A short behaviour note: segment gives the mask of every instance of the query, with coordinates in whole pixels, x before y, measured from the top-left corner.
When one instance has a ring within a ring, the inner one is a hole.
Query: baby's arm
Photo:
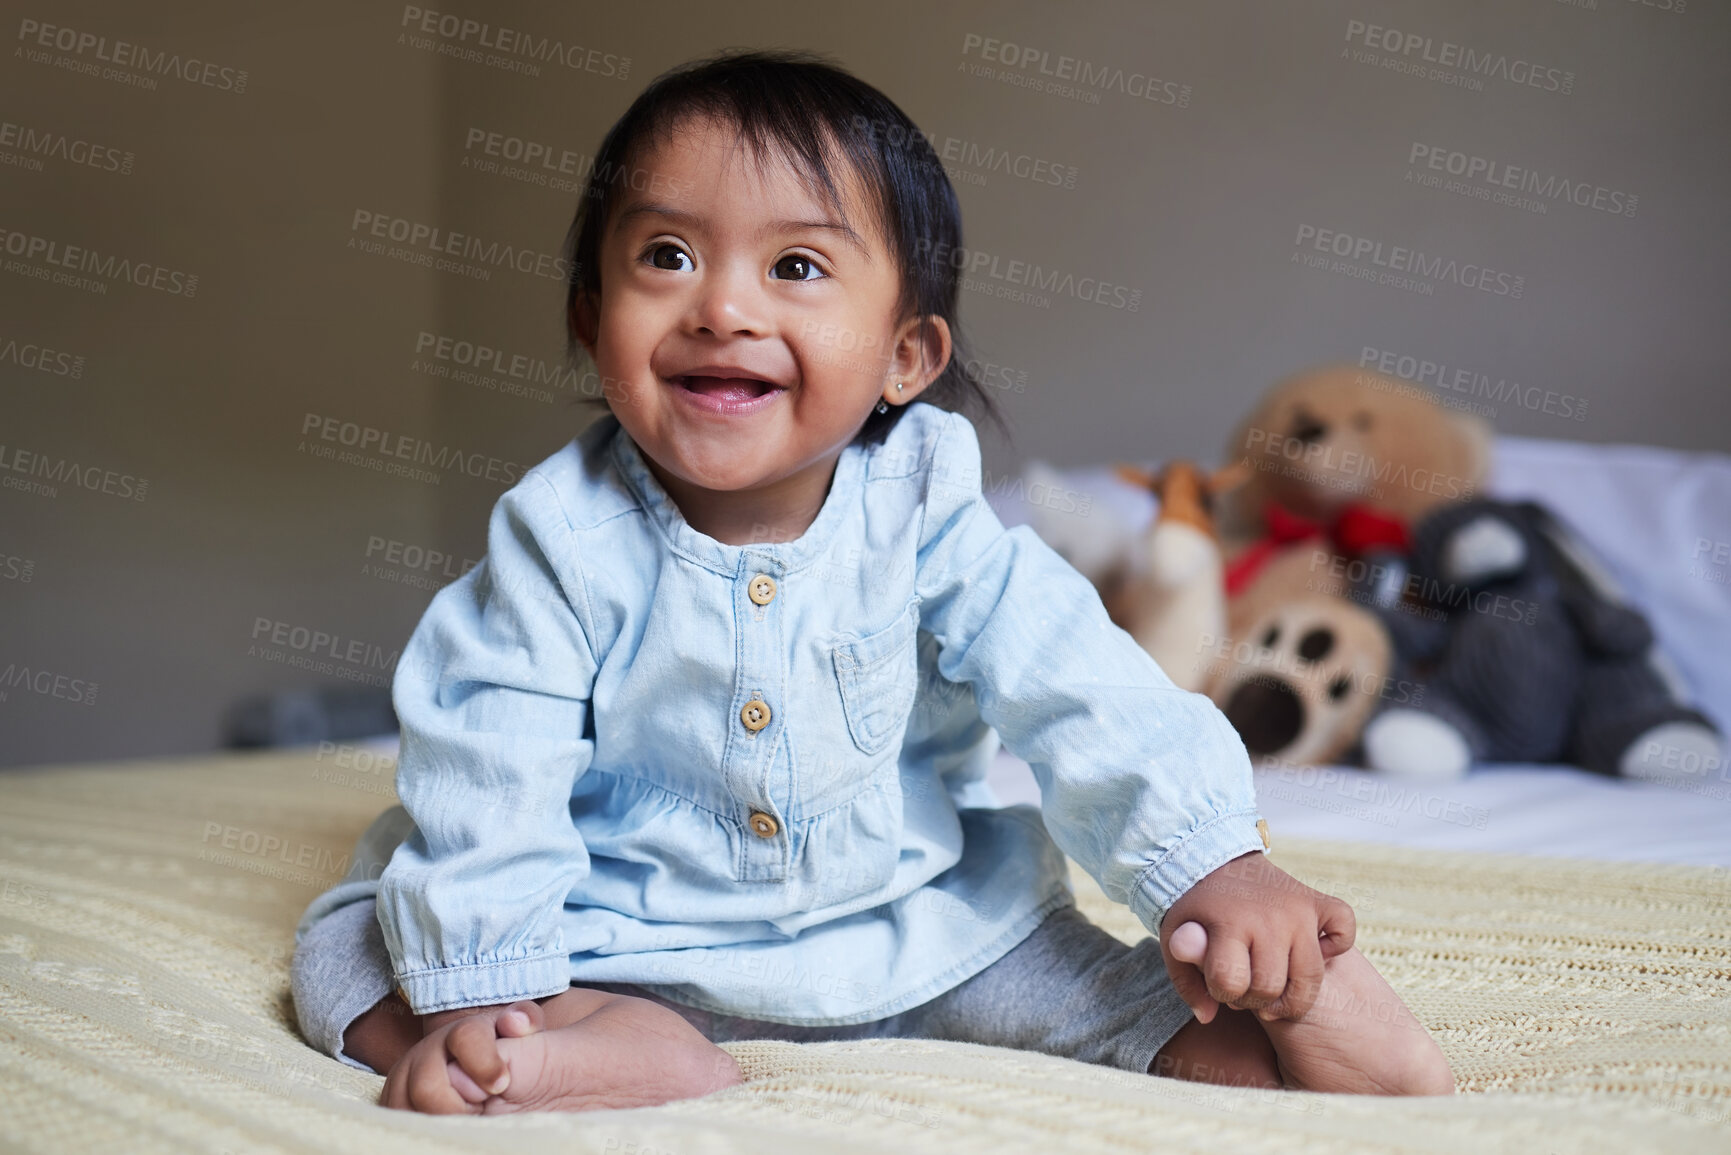
[[[533,471],[497,502],[490,520],[487,556],[479,566],[435,596],[399,660],[393,695],[403,733],[396,790],[415,825],[379,878],[379,921],[404,998],[419,1015],[502,1006],[563,992],[569,985],[569,961],[558,927],[564,900],[589,869],[589,855],[568,811],[573,784],[593,760],[593,740],[584,735],[596,671],[582,580],[568,523],[551,483]]]
[[[1204,877],[1169,909],[1161,925],[1161,943],[1175,987],[1202,1023],[1211,1022],[1220,1004],[1256,1011],[1261,1019],[1301,1019],[1313,1006],[1322,982],[1325,961],[1350,949],[1355,939],[1355,919],[1349,904],[1306,886],[1268,862],[1260,851],[1233,860]]]
[[[1179,689],[1129,635],[1109,620],[1095,588],[1026,526],[1006,530],[982,495],[978,440],[966,418],[950,414],[935,442],[920,531],[917,586],[922,624],[939,642],[938,670],[948,681],[972,683],[983,721],[996,729],[1006,749],[1029,763],[1040,789],[1042,818],[1053,842],[1156,935],[1169,908],[1220,867],[1263,846],[1249,757],[1243,743],[1217,707],[1204,696]]]

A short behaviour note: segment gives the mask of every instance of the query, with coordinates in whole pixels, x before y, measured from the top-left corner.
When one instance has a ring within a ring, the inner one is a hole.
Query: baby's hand
[[[1352,947],[1357,929],[1350,905],[1313,889],[1273,866],[1259,850],[1233,860],[1201,879],[1169,909],[1161,925],[1161,944],[1174,985],[1200,1022],[1211,1022],[1220,1004],[1256,1011],[1262,1020],[1301,1019],[1314,1004],[1323,976],[1324,962]]]
[[[480,1114],[488,1098],[505,1093],[510,1081],[510,1070],[498,1048],[498,1039],[530,1035],[544,1028],[542,1008],[533,1001],[526,1000],[503,1005],[464,1009],[424,1018],[425,1036],[390,1069],[380,1102],[385,1107],[439,1114],[463,1113]]]

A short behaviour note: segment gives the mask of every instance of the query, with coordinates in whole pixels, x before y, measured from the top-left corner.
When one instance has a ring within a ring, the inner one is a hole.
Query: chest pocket
[[[915,641],[919,618],[917,597],[888,626],[856,639],[845,639],[833,647],[833,661],[848,728],[856,745],[864,754],[878,754],[903,731],[916,696],[918,669]]]

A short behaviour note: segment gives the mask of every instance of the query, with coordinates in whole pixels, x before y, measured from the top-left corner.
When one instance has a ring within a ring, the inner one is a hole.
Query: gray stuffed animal
[[[1661,780],[1689,779],[1725,765],[1722,739],[1710,719],[1685,702],[1686,690],[1657,649],[1651,627],[1575,537],[1541,505],[1479,499],[1440,508],[1415,529],[1402,601],[1382,609],[1403,673],[1425,687],[1419,702],[1383,711],[1367,725],[1362,739],[1365,761],[1379,771],[1413,777],[1455,777],[1478,761],[1567,762],[1602,773]]]

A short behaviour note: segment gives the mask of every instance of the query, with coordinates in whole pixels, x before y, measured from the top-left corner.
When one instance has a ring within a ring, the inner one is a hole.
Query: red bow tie
[[[1286,546],[1315,537],[1325,538],[1338,552],[1348,555],[1362,555],[1381,549],[1404,553],[1410,550],[1410,538],[1404,522],[1390,514],[1367,505],[1355,504],[1345,506],[1332,523],[1323,523],[1291,512],[1270,501],[1264,508],[1265,536],[1248,547],[1226,567],[1225,582],[1228,596],[1236,596],[1275,554]]]

